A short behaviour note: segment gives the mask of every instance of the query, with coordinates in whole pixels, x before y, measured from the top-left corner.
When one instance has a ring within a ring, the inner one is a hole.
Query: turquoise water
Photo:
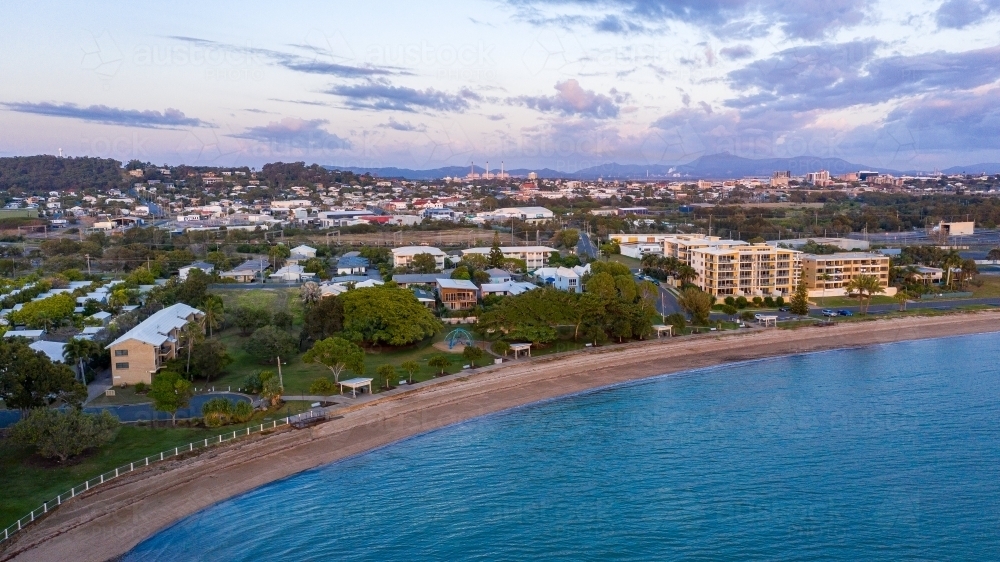
[[[988,335],[905,343],[752,362],[669,376],[537,404],[457,425],[277,482],[207,509],[150,538],[125,557],[129,561],[166,560],[531,560],[771,559],[800,560],[1000,559],[1000,337]]]

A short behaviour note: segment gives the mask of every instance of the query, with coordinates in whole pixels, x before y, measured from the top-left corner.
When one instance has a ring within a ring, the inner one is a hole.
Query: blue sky
[[[931,169],[1000,159],[1000,0],[891,1],[871,0],[553,0],[374,2],[174,2],[149,5],[121,2],[22,2],[5,6],[0,25],[0,155],[58,153],[205,165],[253,165],[279,160],[342,165],[423,168],[469,164],[571,170],[604,163],[679,164],[722,150],[752,158],[812,155],[900,169]]]

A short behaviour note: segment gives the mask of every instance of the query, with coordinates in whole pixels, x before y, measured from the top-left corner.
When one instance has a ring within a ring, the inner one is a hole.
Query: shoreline
[[[283,431],[248,439],[195,456],[165,463],[113,482],[67,504],[12,539],[0,553],[0,560],[107,560],[121,556],[143,540],[183,518],[219,502],[305,470],[333,463],[456,423],[518,407],[624,383],[708,367],[807,353],[1000,331],[1000,310],[927,317],[911,317],[786,330],[764,330],[646,341],[570,352],[513,364],[487,367],[388,392],[338,410],[335,418],[308,429]]]

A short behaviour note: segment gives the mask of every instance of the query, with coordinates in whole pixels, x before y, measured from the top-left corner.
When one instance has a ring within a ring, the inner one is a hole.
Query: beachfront
[[[45,560],[69,557],[82,560],[104,560],[126,552],[145,537],[195,511],[268,482],[411,436],[470,418],[524,404],[630,380],[723,363],[781,355],[906,340],[995,331],[1000,315],[994,311],[934,317],[884,320],[821,328],[806,328],[646,342],[571,353],[520,364],[455,375],[411,391],[381,398],[338,413],[344,417],[303,431],[290,431],[234,445],[213,454],[180,461],[159,470],[149,471],[121,481],[67,505],[22,535],[0,556],[2,560]]]

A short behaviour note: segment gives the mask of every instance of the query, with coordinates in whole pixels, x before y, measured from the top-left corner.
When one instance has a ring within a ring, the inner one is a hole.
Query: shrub
[[[742,320],[746,321],[750,321],[754,320],[754,315],[752,312],[748,311],[743,311],[740,316]]]
[[[233,411],[233,407],[230,401],[224,398],[215,398],[206,402],[202,408],[202,412],[204,424],[208,427],[217,427],[231,423],[231,418]]]
[[[135,384],[135,392],[138,394],[143,394],[147,392],[149,390],[147,385],[143,382],[139,382]]]
[[[744,296],[740,296],[735,300],[736,304],[735,306],[739,309],[745,309],[748,305],[748,301]]]
[[[270,371],[260,371],[249,374],[244,380],[243,391],[249,394],[259,394],[263,390],[264,382],[275,375]]]
[[[732,296],[728,296],[724,298],[724,303],[729,306],[735,307],[736,305],[736,299]]]
[[[492,345],[492,349],[495,353],[507,356],[510,350],[510,344],[505,341],[501,340],[493,343]]]
[[[775,306],[779,307],[783,307],[785,304],[785,299],[781,296],[780,296],[775,299]]]
[[[10,431],[10,438],[14,442],[35,447],[40,455],[47,458],[57,457],[61,463],[70,457],[78,455],[88,449],[98,447],[112,441],[120,428],[120,421],[106,410],[97,415],[84,413],[80,409],[72,408],[66,411],[53,409],[39,408],[31,411],[28,416],[15,424]]]
[[[775,302],[773,297],[769,296],[768,296],[763,299],[763,301],[765,306],[770,308],[775,306]]]
[[[721,306],[721,308],[724,313],[731,316],[736,314],[738,311],[735,306],[729,305],[730,304],[726,304]]]
[[[754,306],[758,308],[762,306],[763,302],[764,302],[762,298],[758,296],[754,296],[752,300]]]
[[[239,401],[232,407],[232,418],[235,423],[246,423],[253,417],[254,409],[251,403],[246,401]]]

